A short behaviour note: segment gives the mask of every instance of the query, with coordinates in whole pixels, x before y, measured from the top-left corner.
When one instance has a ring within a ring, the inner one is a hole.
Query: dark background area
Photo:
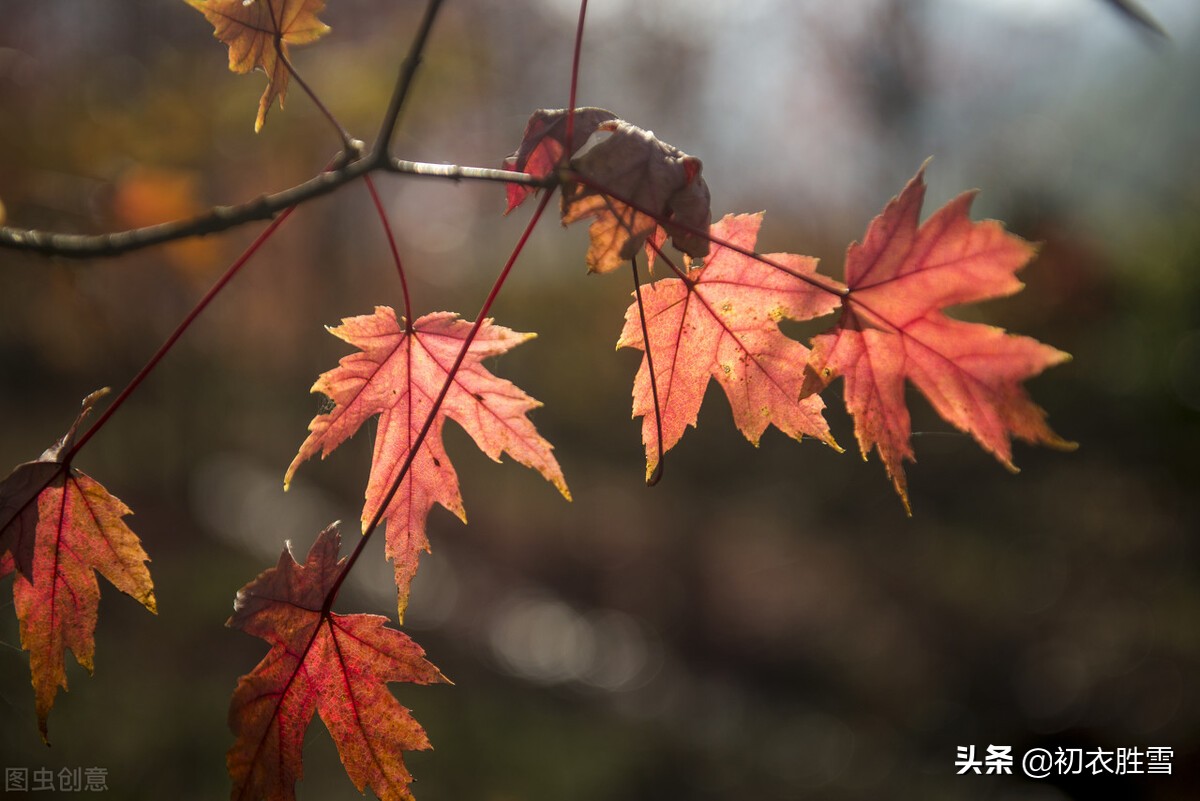
[[[540,335],[491,366],[546,404],[531,415],[558,455],[576,500],[568,505],[532,470],[490,463],[453,424],[445,437],[461,479],[469,526],[436,509],[405,626],[456,686],[391,686],[429,732],[436,751],[408,756],[419,800],[832,799],[1192,799],[1200,792],[1200,591],[1197,547],[1200,398],[1200,17],[1192,0],[1145,0],[1172,40],[1148,37],[1097,0],[865,0],[860,3],[594,1],[585,40],[579,102],[607,107],[703,160],[716,214],[768,209],[760,249],[810,253],[837,276],[846,247],[930,155],[928,213],[964,189],[982,188],[974,210],[1043,245],[1020,295],[960,312],[1071,351],[1075,359],[1029,384],[1057,432],[1081,445],[1074,455],[1017,446],[1014,477],[912,395],[917,463],[908,470],[915,517],[907,519],[879,464],[769,432],[755,450],[734,429],[723,394],[711,389],[698,424],[668,456],[663,483],[649,490],[629,391],[641,353],[613,350],[631,290],[629,275],[585,276],[586,230],[543,223],[492,313],[500,324]],[[104,767],[115,798],[225,798],[226,707],[235,684],[266,653],[263,642],[224,627],[236,590],[276,560],[285,539],[302,555],[324,525],[342,518],[347,541],[355,537],[373,432],[363,432],[324,462],[305,464],[287,495],[281,479],[321,401],[307,388],[347,350],[321,327],[402,299],[385,240],[363,188],[354,184],[298,210],[75,463],[135,509],[131,524],[151,556],[160,613],[154,618],[103,582],[94,678],[73,664],[49,720],[53,748],[41,745],[7,580],[0,587],[0,767]],[[313,175],[335,151],[337,140],[297,86],[256,137],[252,125],[263,76],[234,76],[203,18],[180,1],[8,0],[0,36],[0,196],[12,226],[88,232],[115,230],[279,190]],[[0,465],[32,460],[66,429],[86,393],[125,383],[260,228],[250,225],[227,235],[85,264],[0,253]],[[517,145],[529,112],[566,105],[576,4],[562,0],[447,2],[397,137],[397,156],[493,167]],[[419,309],[474,315],[530,212],[504,217],[501,187],[378,176]],[[423,4],[336,0],[322,16],[334,32],[293,55],[298,68],[354,135],[372,136]],[[1063,780],[955,775],[956,746],[1174,748],[1173,775]],[[313,722],[300,798],[357,798],[320,723]],[[377,542],[337,606],[395,616],[395,587]],[[837,384],[826,396],[838,441],[855,444]]]

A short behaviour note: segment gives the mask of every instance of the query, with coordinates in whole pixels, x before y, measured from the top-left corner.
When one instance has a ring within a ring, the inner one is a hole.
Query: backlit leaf
[[[69,647],[80,665],[92,672],[99,598],[96,571],[154,613],[156,605],[145,552],[122,518],[131,513],[128,507],[89,476],[61,461],[73,446],[75,431],[105,389],[86,398],[81,413],[66,435],[35,461],[18,466],[0,485],[0,575],[16,570],[13,590],[22,648],[29,652],[36,711],[43,740],[48,737],[47,719],[59,687],[66,688],[65,652]]]
[[[334,400],[334,409],[311,420],[308,436],[285,474],[286,487],[301,463],[319,452],[324,458],[371,417],[380,415],[362,520],[364,528],[375,514],[410,452],[472,324],[447,311],[429,314],[406,326],[389,307],[379,306],[373,314],[345,319],[329,332],[361,350],[342,358],[337,368],[322,374],[311,389]],[[483,366],[483,359],[501,354],[533,337],[485,321],[469,350],[427,436],[417,450],[410,469],[385,513],[388,557],[394,561],[401,619],[420,551],[429,551],[425,519],[436,502],[466,521],[456,473],[442,445],[442,428],[447,418],[462,426],[486,455],[498,461],[504,453],[541,474],[569,500],[570,494],[549,442],[540,436],[526,414],[541,405],[513,384],[495,376]]]
[[[687,279],[663,278],[644,288],[642,294],[662,418],[662,453],[676,445],[689,425],[694,427],[709,380],[716,379],[728,397],[736,426],[755,445],[770,424],[794,438],[813,437],[837,448],[822,414],[825,405],[817,395],[801,398],[809,348],[781,333],[778,323],[783,318],[802,320],[826,314],[838,306],[838,297],[798,277],[814,273],[816,259],[784,253],[766,255],[776,266],[716,244],[702,266],[687,272]],[[648,358],[643,359],[634,383],[633,415],[643,417],[642,435],[647,457],[647,478],[656,471],[658,448],[653,391]],[[727,216],[710,228],[713,237],[753,252],[762,218],[762,213]],[[618,346],[647,350],[636,301],[628,309]]]
[[[237,738],[226,759],[233,786],[232,798],[247,801],[295,799],[295,783],[303,776],[302,749],[305,733],[316,711],[335,742],[347,773],[361,793],[368,787],[383,801],[411,800],[409,788],[412,778],[403,761],[403,752],[431,748],[425,731],[385,687],[389,681],[428,684],[447,680],[424,656],[424,651],[404,633],[388,627],[385,617],[363,614],[341,615],[322,610],[324,603],[347,560],[338,558],[340,539],[335,523],[320,533],[301,566],[286,547],[276,564],[240,590],[228,625],[268,641],[272,649],[252,671],[240,679],[230,705],[229,722]]]
[[[902,460],[913,461],[910,419],[904,396],[905,379],[913,382],[943,418],[970,435],[1012,471],[1011,437],[1064,449],[1074,448],[1047,427],[1045,412],[1032,402],[1020,383],[1068,359],[1069,355],[1027,337],[1009,335],[999,328],[954,320],[942,312],[947,307],[1010,295],[1023,287],[1014,275],[1034,256],[1035,248],[994,221],[972,222],[968,215],[974,193],[961,194],[918,226],[925,191],[922,169],[870,225],[862,243],[851,244],[845,261],[848,290],[840,320],[830,332],[814,337],[807,390],[818,391],[840,375],[845,378],[845,402],[855,421],[856,434],[863,457],[876,448],[906,508],[910,511]]]
[[[229,47],[229,70],[243,75],[254,69],[261,69],[267,76],[268,84],[260,100],[255,126],[256,132],[261,130],[272,102],[278,97],[280,108],[284,106],[289,78],[288,66],[277,56],[276,41],[278,36],[280,50],[286,59],[290,46],[311,43],[327,33],[330,29],[316,17],[324,8],[324,0],[185,0],[202,13],[214,27],[214,36]]]

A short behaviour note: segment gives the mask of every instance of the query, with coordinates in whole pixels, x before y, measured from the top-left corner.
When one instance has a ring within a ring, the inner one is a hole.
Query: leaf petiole
[[[654,408],[656,431],[656,446],[657,454],[655,467],[646,478],[646,486],[655,486],[663,477],[665,460],[663,449],[662,415],[655,371],[641,290],[636,254],[631,260],[634,289],[642,334]],[[671,265],[678,273],[678,268]]]
[[[575,170],[563,170],[563,177],[567,180],[574,181],[618,203],[628,206],[636,212],[651,218],[661,226],[670,226],[681,229],[692,235],[700,237],[715,245],[727,248],[790,275],[820,290],[844,299],[850,294],[850,290],[839,282],[818,274],[807,274],[793,270],[763,255],[712,235],[710,231],[703,230],[676,219],[667,219],[620,195]]]

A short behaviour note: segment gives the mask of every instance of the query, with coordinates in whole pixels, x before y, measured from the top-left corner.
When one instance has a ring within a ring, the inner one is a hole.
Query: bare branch
[[[68,258],[92,258],[111,257],[163,243],[221,232],[255,221],[273,218],[285,209],[297,206],[332,192],[347,183],[377,169],[395,173],[455,180],[472,180],[515,183],[528,186],[551,187],[557,184],[557,177],[539,179],[525,173],[448,164],[437,164],[393,159],[377,166],[361,159],[334,170],[324,172],[301,184],[271,195],[265,195],[240,205],[217,207],[198,217],[102,235],[86,235],[21,229],[16,227],[0,227],[0,249],[28,252]]]
[[[402,66],[376,141],[368,157],[358,159],[360,143],[352,139],[320,103],[285,58],[284,62],[291,74],[338,129],[345,148],[344,158],[351,159],[294,187],[238,205],[217,207],[198,217],[102,235],[87,235],[0,227],[0,250],[5,249],[68,258],[93,258],[112,257],[159,244],[221,232],[258,220],[271,219],[283,211],[332,192],[344,184],[376,170],[454,180],[476,180],[513,183],[548,188],[558,184],[557,177],[539,179],[524,173],[493,169],[415,162],[391,158],[389,151],[391,139],[443,0],[429,0],[420,26]],[[284,57],[277,41],[278,56]]]
[[[1134,0],[1106,0],[1106,2],[1121,14],[1129,21],[1139,26],[1141,30],[1154,34],[1165,40],[1169,38],[1165,29],[1143,8]]]
[[[375,164],[381,164],[389,158],[391,140],[407,95],[423,56],[424,50],[435,19],[443,0],[429,0],[419,29],[411,45],[409,52],[401,66],[394,90],[368,160]]]
[[[282,47],[282,38],[278,33],[274,40],[276,56],[285,66],[289,73],[335,130],[341,142],[344,160],[348,161],[360,157],[364,146],[362,142],[352,137],[332,112],[321,100],[315,92],[301,76],[288,58]]]
[[[512,183],[541,188],[550,188],[558,185],[559,181],[556,175],[538,178],[525,173],[506,170],[435,163],[417,162],[393,158],[385,163],[384,168],[389,171],[411,175],[449,179],[456,181],[465,180]]]

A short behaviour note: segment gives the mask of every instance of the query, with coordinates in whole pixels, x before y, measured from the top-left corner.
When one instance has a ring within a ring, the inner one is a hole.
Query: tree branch
[[[107,234],[89,235],[0,227],[0,249],[79,259],[113,257],[159,244],[221,232],[255,221],[273,218],[281,212],[332,192],[350,181],[377,170],[419,176],[455,180],[475,180],[511,183],[544,188],[558,185],[557,177],[537,178],[521,172],[409,161],[390,157],[390,142],[425,48],[442,0],[429,0],[417,34],[402,65],[376,141],[367,157],[357,159],[356,144],[333,118],[326,112],[347,144],[346,156],[354,159],[288,189],[235,206],[219,206],[198,217]],[[320,107],[320,103],[285,59],[285,66]]]
[[[516,183],[522,185],[548,188],[557,185],[557,178],[552,176],[540,179],[524,173],[494,169],[391,159],[376,166],[363,159],[320,174],[300,184],[272,195],[265,195],[239,205],[217,207],[198,217],[107,234],[87,235],[22,229],[15,227],[0,227],[0,249],[20,251],[67,258],[95,258],[112,257],[159,244],[221,232],[255,221],[272,218],[287,208],[294,207],[330,193],[349,182],[377,169],[395,173],[460,181],[467,180]]]
[[[432,26],[440,8],[442,0],[430,0],[427,6],[418,31],[412,43],[408,54],[402,63],[393,93],[368,159],[372,164],[381,164],[389,158],[391,141],[403,106],[421,60]]]

